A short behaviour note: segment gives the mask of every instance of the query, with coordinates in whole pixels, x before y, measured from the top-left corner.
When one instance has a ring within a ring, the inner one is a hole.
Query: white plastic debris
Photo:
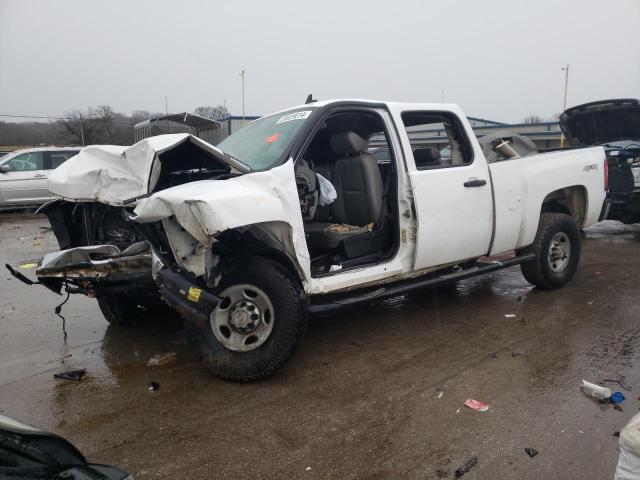
[[[329,272],[334,272],[339,271],[342,269],[342,265],[338,264],[334,264],[330,266]]]
[[[505,314],[505,318],[514,318],[517,316],[514,314]]]
[[[611,391],[609,388],[597,385],[586,381],[587,380],[582,380],[581,388],[586,394],[591,396],[599,400],[605,400],[611,397]]]
[[[619,439],[620,453],[618,462],[615,473],[614,480],[637,480],[640,476],[640,413],[634,416],[621,431]]]
[[[327,179],[320,174],[316,173],[319,189],[319,206],[325,206],[329,205],[335,201],[337,197],[337,193],[332,183]]]

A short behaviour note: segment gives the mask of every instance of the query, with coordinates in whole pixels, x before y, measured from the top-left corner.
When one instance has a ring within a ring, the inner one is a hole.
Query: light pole
[[[168,100],[166,96],[164,97],[165,101],[165,114],[168,115]]]
[[[563,105],[563,112],[566,110],[567,102],[568,83],[569,73],[569,64],[567,64],[565,68],[564,66],[561,70],[565,72],[564,98]],[[560,148],[564,148],[564,135],[561,131]]]
[[[245,71],[244,69],[238,74],[241,76],[242,88],[242,116],[243,122],[245,119]]]

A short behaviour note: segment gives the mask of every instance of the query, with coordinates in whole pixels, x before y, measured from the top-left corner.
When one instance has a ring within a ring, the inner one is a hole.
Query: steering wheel
[[[318,199],[319,193],[317,187],[317,179],[315,173],[311,168],[306,160],[302,159],[298,164],[296,168],[296,183],[298,191],[300,206],[303,220],[310,220],[314,217],[318,204]]]

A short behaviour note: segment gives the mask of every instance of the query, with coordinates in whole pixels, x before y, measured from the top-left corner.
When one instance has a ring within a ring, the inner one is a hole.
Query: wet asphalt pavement
[[[37,286],[26,287],[6,272],[0,275],[0,413],[67,436],[93,462],[120,465],[140,479],[282,478],[323,479],[453,478],[455,469],[475,455],[479,461],[464,479],[612,479],[618,455],[617,438],[613,436],[639,409],[640,227],[607,222],[587,230],[580,269],[572,282],[561,291],[537,291],[524,281],[518,267],[458,283],[457,287],[433,290],[312,319],[301,349],[281,371],[263,382],[240,385],[212,379],[197,363],[184,341],[181,325],[166,319],[130,327],[107,326],[94,300],[74,295],[63,308],[69,338],[65,343],[60,319],[52,310],[63,298]],[[35,258],[58,247],[46,219],[35,214],[0,214],[0,263]],[[593,402],[579,391],[580,380],[598,381],[623,378],[631,392],[611,383],[612,391],[621,390],[627,398],[620,411]],[[86,367],[88,374],[80,383],[53,379],[53,372]],[[178,359],[169,365],[148,367],[146,362],[154,355],[176,351]],[[474,412],[462,404],[470,397],[490,404],[488,412]],[[534,459],[524,454],[525,446],[541,451]],[[158,381],[161,389],[150,393],[147,388],[150,381]]]

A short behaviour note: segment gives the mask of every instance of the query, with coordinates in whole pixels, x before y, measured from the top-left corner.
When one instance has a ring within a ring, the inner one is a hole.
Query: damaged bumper
[[[166,268],[157,272],[155,277],[156,283],[165,302],[176,311],[182,315],[188,317],[201,325],[209,321],[210,314],[217,305],[221,302],[220,298],[199,287],[185,278],[181,273]]]
[[[165,267],[145,241],[121,251],[113,245],[102,245],[74,248],[51,253],[39,260],[36,271],[37,281],[20,272],[20,267],[7,266],[10,272],[18,279],[29,285],[40,284],[59,294],[66,285],[66,291],[95,297],[126,293],[134,294],[141,291],[158,290],[166,303],[177,312],[201,324],[207,322],[213,309],[221,302],[220,298],[199,287],[196,283],[190,281],[179,271]]]
[[[29,285],[40,284],[57,293],[61,293],[63,286],[69,293],[82,293],[92,297],[121,293],[133,293],[147,290],[153,283],[152,272],[152,254],[147,242],[141,242],[130,247],[123,251],[112,245],[101,245],[80,247],[49,253],[37,262],[36,274],[37,280],[33,280],[19,271],[20,266],[5,265],[15,277]]]

